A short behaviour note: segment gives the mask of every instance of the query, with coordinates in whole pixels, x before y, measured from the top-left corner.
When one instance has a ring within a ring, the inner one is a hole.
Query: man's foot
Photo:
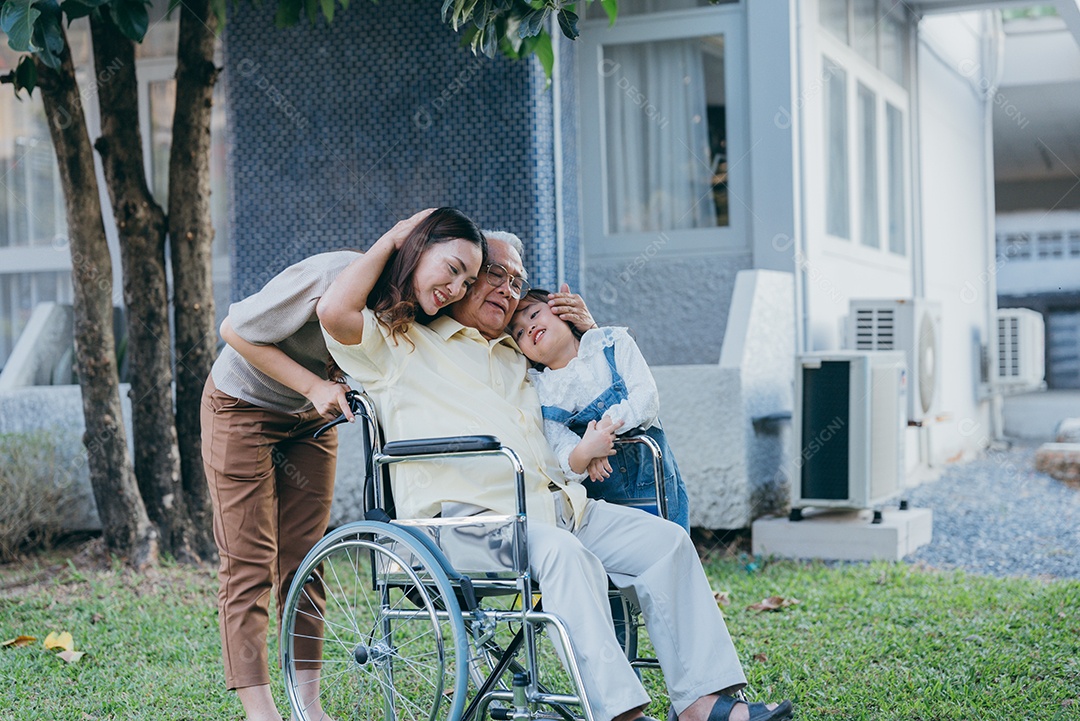
[[[699,699],[678,716],[678,721],[786,721],[793,718],[793,708],[790,702],[786,700],[778,704],[749,703],[725,694],[712,694]],[[668,721],[674,721],[674,709],[669,714]]]

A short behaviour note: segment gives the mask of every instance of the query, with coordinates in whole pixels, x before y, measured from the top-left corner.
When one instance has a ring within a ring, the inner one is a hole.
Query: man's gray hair
[[[506,243],[516,250],[520,257],[524,258],[524,250],[523,243],[519,237],[511,232],[499,230],[488,230],[486,229],[481,231],[485,237],[490,240],[498,240]]]

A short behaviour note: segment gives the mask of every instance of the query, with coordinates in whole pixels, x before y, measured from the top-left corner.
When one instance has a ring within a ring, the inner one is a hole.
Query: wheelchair
[[[337,721],[447,721],[553,719],[595,721],[585,700],[569,634],[559,617],[544,612],[529,571],[524,469],[517,455],[493,436],[469,436],[383,442],[373,403],[365,393],[349,391],[349,399],[360,426],[365,454],[364,519],[330,531],[306,556],[295,575],[283,607],[280,654],[287,695],[295,719],[319,721],[318,709]],[[511,515],[474,515],[415,520],[395,519],[388,469],[394,464],[477,457],[502,456],[514,474],[517,492],[517,512]],[[633,668],[660,668],[655,659],[638,657],[639,612],[632,602],[612,587],[611,597],[621,604],[624,629],[619,638]],[[542,629],[558,650],[572,689],[560,692],[541,681],[537,646]],[[656,480],[656,497],[632,502],[666,518],[667,508],[659,446],[646,435],[619,438],[619,443],[638,444],[652,456]],[[346,420],[343,415],[318,432]],[[320,669],[318,681],[305,671]]]

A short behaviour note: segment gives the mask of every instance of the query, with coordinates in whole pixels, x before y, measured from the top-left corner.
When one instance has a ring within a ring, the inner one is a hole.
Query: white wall
[[[909,472],[918,461],[935,465],[977,451],[992,436],[987,405],[979,401],[981,343],[987,342],[988,297],[996,297],[992,283],[985,282],[985,269],[994,263],[987,253],[993,229],[987,224],[992,203],[986,180],[993,177],[985,155],[985,110],[971,77],[970,62],[980,63],[980,15],[942,16],[920,21],[908,118],[915,132],[909,137],[914,188],[909,223],[921,213],[921,224],[912,230],[907,255],[900,256],[825,235],[825,162],[821,52],[828,47],[816,26],[816,15],[810,13],[802,22],[800,62],[803,69],[801,96],[805,101],[801,139],[802,224],[806,240],[796,267],[802,271],[805,341],[806,350],[840,349],[844,344],[843,330],[851,298],[912,298],[921,287],[923,295],[942,304],[943,328],[941,343],[940,415],[923,430],[909,429]]]
[[[1046,293],[1075,292],[1080,286],[1080,255],[1075,254],[1080,244],[1080,211],[1047,211],[1039,210],[996,215],[996,231],[998,238],[1004,239],[997,248],[997,295],[1028,295]],[[1060,256],[1040,257],[1040,248],[1044,253],[1049,250],[1043,236],[1050,234],[1061,234]],[[1013,234],[1022,234],[1029,239],[1023,256],[1017,241],[1009,239]]]
[[[993,254],[992,198],[988,198],[986,179],[993,176],[993,167],[988,167],[985,143],[988,129],[983,121],[988,111],[976,90],[982,70],[970,70],[980,66],[980,17],[976,14],[931,17],[921,21],[918,60],[922,232],[924,256],[922,261],[925,295],[942,302],[943,319],[942,360],[943,364],[942,409],[947,416],[929,430],[933,461],[938,462],[977,450],[992,436],[987,405],[978,401],[980,345],[988,342],[987,297],[995,297],[995,262]]]

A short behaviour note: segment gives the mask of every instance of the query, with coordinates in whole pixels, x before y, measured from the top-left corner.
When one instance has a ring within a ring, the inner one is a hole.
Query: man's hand
[[[551,309],[558,317],[574,326],[579,332],[583,333],[597,326],[580,294],[571,293],[568,284],[563,283],[558,293],[552,293],[548,295],[548,304]]]

